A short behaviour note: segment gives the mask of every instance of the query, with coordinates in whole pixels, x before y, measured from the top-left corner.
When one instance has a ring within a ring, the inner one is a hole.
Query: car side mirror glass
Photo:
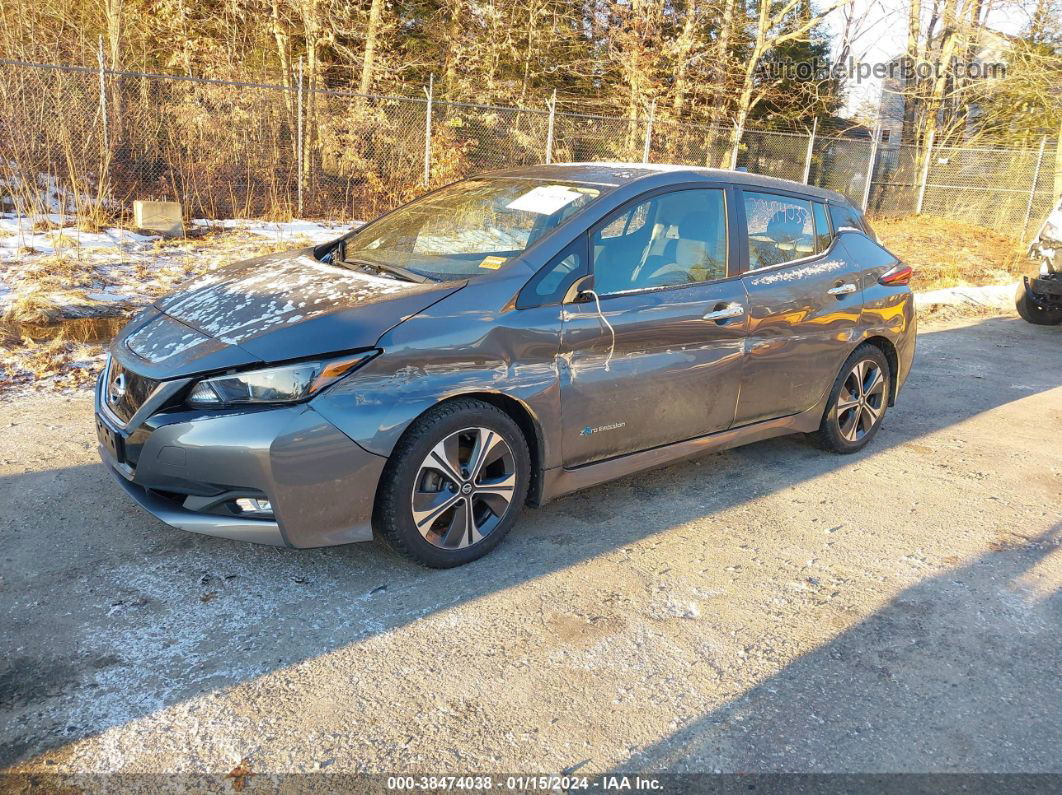
[[[572,303],[584,303],[593,300],[592,295],[588,292],[593,289],[594,280],[592,275],[584,275],[575,280],[568,289],[564,297],[563,303],[567,304]]]

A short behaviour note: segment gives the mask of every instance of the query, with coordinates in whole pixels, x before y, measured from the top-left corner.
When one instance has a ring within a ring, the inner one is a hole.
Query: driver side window
[[[725,193],[722,189],[691,189],[662,194],[629,207],[593,233],[590,239],[595,291],[602,296],[638,290],[704,282],[727,277],[727,231]]]

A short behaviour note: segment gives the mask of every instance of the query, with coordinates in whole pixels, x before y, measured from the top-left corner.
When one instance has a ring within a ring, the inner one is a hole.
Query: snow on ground
[[[295,249],[335,239],[354,225],[300,220],[288,222],[193,220],[187,239],[169,239],[113,228],[91,233],[77,229],[71,217],[55,214],[30,218],[0,215],[0,392],[7,397],[27,389],[74,390],[92,382],[103,361],[103,346],[97,340],[113,332],[133,310],[156,300],[183,281],[228,264],[279,250]],[[94,318],[110,318],[118,325],[102,328]],[[61,326],[39,326],[63,319]]]
[[[0,216],[0,315],[9,314],[9,310],[32,292],[35,311],[22,319],[39,320],[119,313],[151,301],[183,279],[228,263],[285,248],[312,245],[331,240],[349,229],[350,225],[300,220],[288,222],[193,220],[190,238],[169,240],[113,227],[92,233],[78,229],[70,216],[54,214],[29,218],[10,215]]]
[[[915,292],[915,305],[920,310],[926,310],[936,306],[965,306],[989,309],[1013,309],[1017,284],[1011,283],[1002,285],[966,286],[951,287],[928,291]]]
[[[252,221],[232,219],[222,220],[196,220],[192,222],[194,226],[241,230],[276,241],[285,241],[303,235],[315,245],[336,238],[342,231],[361,225],[361,221],[346,225],[337,224],[333,222],[319,222],[304,220],[295,220],[286,222]]]
[[[80,231],[75,225],[66,225],[73,219],[57,214],[50,214],[32,219],[7,215],[0,218],[0,261],[16,260],[34,254],[54,254],[58,251],[103,249],[149,243],[156,237],[137,234],[123,229],[109,229],[96,233]]]

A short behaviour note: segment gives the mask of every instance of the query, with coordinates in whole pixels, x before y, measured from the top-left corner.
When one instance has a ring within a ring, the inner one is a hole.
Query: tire
[[[886,357],[879,347],[864,343],[854,351],[844,363],[834,384],[815,440],[821,448],[840,454],[850,454],[859,451],[872,440],[880,428],[888,407],[892,376]]]
[[[1015,306],[1020,317],[1031,324],[1040,325],[1056,325],[1062,323],[1062,310],[1045,308],[1039,306],[1028,292],[1026,283],[1024,279],[1018,286],[1015,295]]]
[[[403,433],[385,468],[375,503],[373,525],[384,542],[398,553],[422,565],[434,568],[450,568],[481,558],[499,544],[515,522],[526,499],[530,480],[530,458],[528,445],[518,425],[503,410],[474,399],[454,399],[430,409]],[[476,456],[486,447],[487,458],[480,462]]]

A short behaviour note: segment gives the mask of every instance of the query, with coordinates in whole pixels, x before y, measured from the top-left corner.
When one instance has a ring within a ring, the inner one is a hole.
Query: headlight
[[[279,403],[296,402],[310,397],[347,374],[376,355],[379,351],[370,351],[341,358],[302,362],[250,371],[238,372],[204,379],[195,384],[186,399],[188,405],[196,407],[211,407],[263,403]]]

